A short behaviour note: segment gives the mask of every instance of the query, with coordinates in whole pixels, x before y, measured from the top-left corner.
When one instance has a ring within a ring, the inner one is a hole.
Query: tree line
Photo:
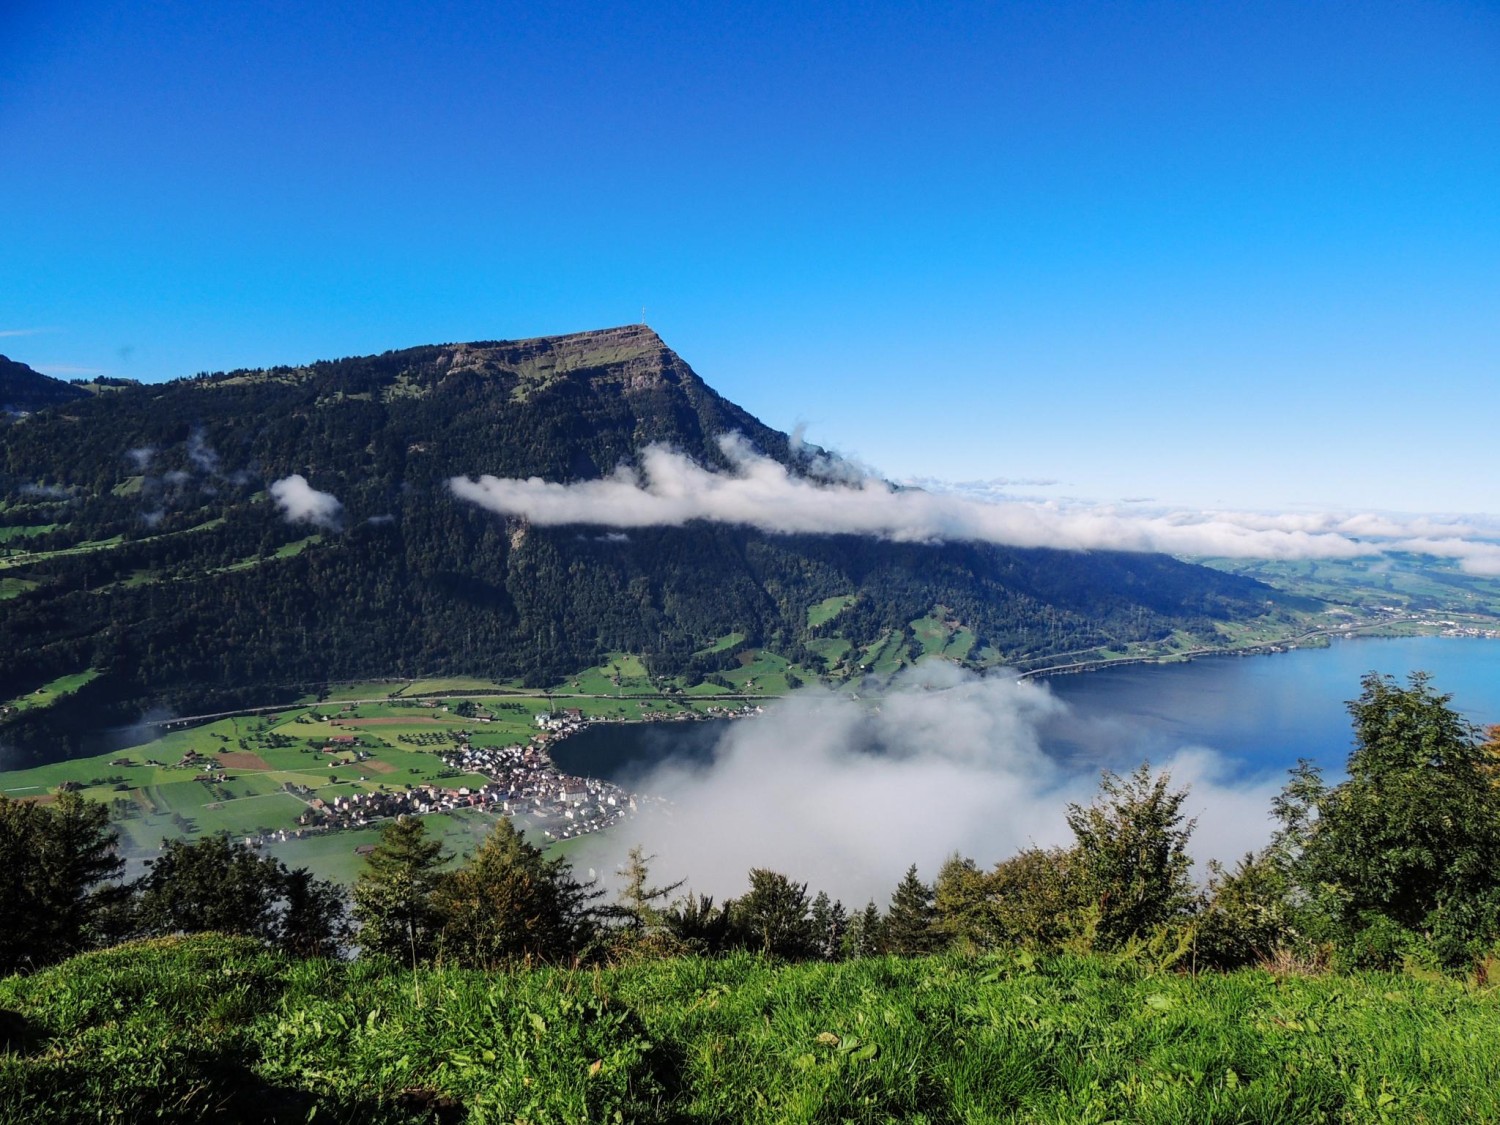
[[[1344,781],[1330,785],[1313,764],[1301,762],[1272,806],[1278,827],[1270,843],[1229,867],[1213,863],[1205,886],[1192,882],[1188,846],[1195,824],[1182,813],[1188,793],[1145,764],[1125,777],[1106,772],[1092,802],[1067,807],[1071,846],[1027,849],[986,869],[954,854],[928,884],[912,865],[885,902],[852,909],[780,871],[752,869],[743,895],[723,902],[651,880],[652,857],[632,849],[615,899],[533,845],[506,819],[457,867],[417,817],[397,820],[385,828],[350,893],[223,837],[168,842],[143,877],[125,883],[105,808],[65,792],[49,805],[0,798],[0,881],[9,909],[0,919],[0,971],[25,970],[125,938],[211,930],[254,936],[298,956],[333,956],[351,951],[405,966],[438,963],[490,969],[541,963],[571,964],[752,950],[786,960],[834,960],[884,954],[915,956],[950,948],[1129,951],[1177,968],[1224,969],[1271,961],[1343,969],[1419,966],[1449,971],[1488,966],[1500,948],[1500,726],[1481,734],[1418,672],[1406,684],[1372,673],[1349,708],[1356,738]]]

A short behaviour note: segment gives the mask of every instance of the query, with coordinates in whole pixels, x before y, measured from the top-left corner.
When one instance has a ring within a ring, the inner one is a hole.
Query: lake
[[[1184,746],[1209,747],[1226,756],[1240,777],[1282,773],[1302,757],[1315,759],[1334,777],[1342,771],[1352,741],[1345,702],[1359,695],[1361,675],[1373,670],[1402,679],[1415,670],[1431,672],[1435,689],[1453,696],[1453,707],[1477,725],[1500,723],[1500,641],[1419,636],[1415,638],[1336,640],[1330,647],[1259,656],[1201,658],[1185,664],[1133,665],[1047,679],[1049,689],[1069,706],[1066,715],[1048,722],[1042,729],[1043,744],[1051,755],[1074,764],[1128,769],[1146,759],[1160,762]],[[554,754],[560,768],[575,773],[624,781],[654,763],[673,756],[706,759],[726,726],[741,719],[690,723],[598,724],[558,744]]]

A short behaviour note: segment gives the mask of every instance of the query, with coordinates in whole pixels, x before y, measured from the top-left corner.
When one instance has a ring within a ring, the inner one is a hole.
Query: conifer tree
[[[682,948],[702,955],[714,955],[724,953],[738,943],[734,923],[736,904],[732,899],[716,907],[712,896],[689,893],[674,900],[666,909],[663,920],[666,930]]]
[[[859,959],[877,955],[883,949],[883,920],[879,910],[872,899],[865,908],[851,917],[845,935],[843,945],[844,956],[850,959]]]
[[[0,972],[50,963],[98,943],[105,918],[128,891],[112,881],[124,864],[116,853],[117,834],[108,827],[108,811],[103,805],[83,800],[76,793],[65,792],[50,806],[0,797],[0,910]]]
[[[616,914],[629,929],[640,932],[658,929],[663,925],[665,915],[664,902],[686,883],[685,878],[660,887],[649,886],[649,866],[657,857],[653,855],[647,856],[642,846],[638,844],[629,849],[626,862],[619,873],[626,879],[619,893]]]
[[[750,891],[735,904],[735,921],[751,947],[772,956],[794,959],[810,956],[814,945],[806,883],[798,884],[778,872],[757,868],[750,871]]]
[[[439,870],[449,857],[443,852],[440,840],[427,840],[425,824],[417,817],[402,817],[386,827],[354,886],[354,916],[360,925],[357,941],[366,953],[383,955],[410,964],[429,960],[435,951],[443,920],[432,898],[440,879]]]
[[[840,900],[831,900],[826,892],[819,891],[810,907],[810,926],[813,942],[813,955],[824,961],[838,960],[842,954],[844,939],[850,921]]]
[[[941,936],[935,927],[936,913],[933,903],[933,889],[918,878],[917,867],[913,863],[893,893],[890,906],[884,921],[884,947],[886,951],[903,956],[916,956],[934,952],[941,944]]]

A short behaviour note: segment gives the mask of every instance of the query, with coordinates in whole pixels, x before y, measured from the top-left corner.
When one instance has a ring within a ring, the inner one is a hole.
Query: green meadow
[[[1019,953],[781,965],[745,953],[716,960],[684,958],[601,969],[486,972],[432,968],[414,972],[377,960],[296,962],[247,940],[210,936],[155,940],[88,955],[0,984],[6,1048],[0,1055],[0,1118],[9,1121],[237,1121],[632,1123],[1013,1123],[1017,1125],[1278,1125],[1500,1121],[1500,992],[1455,981],[1393,975],[1279,976],[1260,970],[1192,976],[1153,972],[1121,959]]]
[[[74,693],[97,677],[99,673],[97,669],[88,669],[81,672],[71,674],[60,677],[24,695],[9,701],[7,705],[18,711],[49,707],[63,698]]]

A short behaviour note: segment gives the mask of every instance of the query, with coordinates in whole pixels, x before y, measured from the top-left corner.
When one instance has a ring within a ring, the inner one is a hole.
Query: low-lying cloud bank
[[[743,892],[750,867],[770,867],[860,907],[871,898],[882,904],[911,862],[930,880],[955,849],[987,867],[1029,846],[1071,843],[1065,817],[1068,802],[1088,803],[1098,789],[1097,763],[1062,765],[1043,752],[1043,730],[1067,710],[1045,685],[998,675],[982,676],[934,663],[907,670],[875,704],[822,688],[805,689],[770,706],[762,717],[733,723],[706,764],[671,760],[628,782],[632,789],[666,798],[670,805],[631,820],[615,841],[590,839],[575,859],[579,867],[612,872],[625,848],[638,841],[657,856],[661,879],[687,878],[692,888],[721,898]],[[1233,860],[1271,837],[1270,804],[1282,778],[1233,781],[1230,763],[1212,751],[1184,747],[1156,765],[1169,769],[1175,785],[1192,787],[1184,810],[1200,819],[1192,849],[1196,858]],[[1116,762],[1122,771],[1139,763]]]
[[[1500,529],[1426,519],[1407,522],[1369,515],[1339,516],[1204,512],[1125,513],[1106,506],[1065,506],[1058,503],[984,500],[960,493],[896,488],[870,474],[795,476],[782,464],[755,451],[741,435],[721,437],[719,445],[732,464],[731,473],[709,472],[684,455],[655,444],[641,451],[639,469],[623,465],[605,479],[564,484],[534,478],[456,477],[448,482],[455,495],[503,515],[521,517],[537,525],[583,524],[615,528],[678,526],[695,519],[743,525],[774,533],[867,534],[898,541],[975,541],[1009,546],[1164,552],[1168,554],[1272,559],[1357,558],[1398,550],[1459,559],[1465,571],[1500,576],[1500,544],[1474,540],[1473,535],[1496,534]]]
[[[342,503],[333,494],[313,489],[302,474],[293,474],[270,484],[269,490],[288,522],[306,522],[335,531],[341,525]]]

